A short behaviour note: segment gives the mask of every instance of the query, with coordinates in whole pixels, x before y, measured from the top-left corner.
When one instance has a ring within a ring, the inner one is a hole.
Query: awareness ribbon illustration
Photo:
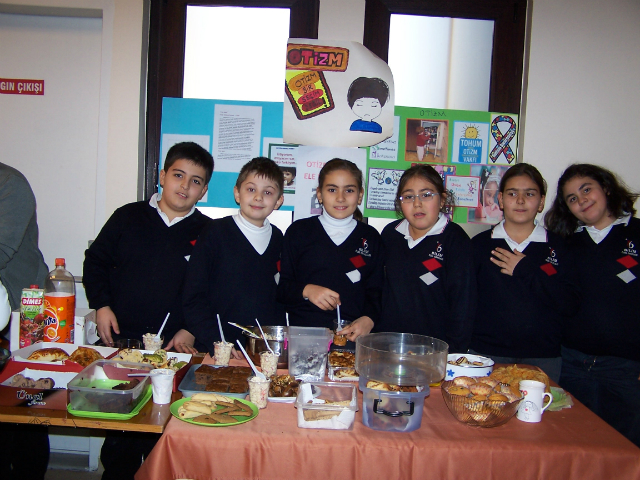
[[[515,155],[509,144],[516,134],[516,124],[512,117],[500,115],[493,120],[491,124],[491,134],[497,143],[489,155],[491,161],[495,163],[501,154],[504,154],[507,161],[510,164],[515,161]],[[498,126],[499,122],[505,122],[511,124],[505,134],[501,132]]]

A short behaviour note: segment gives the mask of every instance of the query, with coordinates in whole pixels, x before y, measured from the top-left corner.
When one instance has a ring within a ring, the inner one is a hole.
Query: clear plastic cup
[[[229,364],[233,344],[228,342],[221,342],[214,342],[214,364],[222,366],[228,366]]]
[[[156,338],[156,333],[147,333],[143,335],[143,341],[145,350],[149,350],[154,352],[162,348],[163,344],[164,337],[162,336],[159,337],[159,342]]]
[[[269,379],[272,375],[276,375],[277,371],[278,355],[275,355],[268,351],[264,351],[260,353],[260,361],[262,373]]]
[[[167,404],[171,402],[175,372],[173,369],[155,369],[150,372],[152,386],[153,402],[157,404]]]
[[[338,319],[334,319],[333,323],[334,327],[334,334],[333,341],[334,345],[339,346],[347,346],[347,338],[344,336],[339,334],[340,331],[352,323],[351,321],[342,320],[338,321]]]
[[[121,349],[127,348],[138,349],[142,349],[143,344],[140,340],[134,339],[123,338],[115,341],[114,344],[115,347]]]
[[[262,409],[267,407],[267,402],[270,383],[270,380],[266,379],[266,380],[254,376],[249,379],[249,389],[250,401],[255,404],[258,408]]]

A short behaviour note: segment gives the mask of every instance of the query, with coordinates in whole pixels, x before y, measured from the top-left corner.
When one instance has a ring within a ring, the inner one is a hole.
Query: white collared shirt
[[[341,245],[349,236],[357,226],[357,220],[353,219],[353,215],[343,219],[336,219],[332,217],[323,210],[323,214],[319,216],[319,220],[327,234],[336,245]]]
[[[168,217],[160,208],[158,204],[162,196],[158,193],[156,193],[150,198],[149,205],[154,208],[155,208],[166,225],[170,227],[174,225],[193,214],[195,210],[195,204],[191,209],[186,215],[180,217],[176,217],[170,221]]]
[[[623,217],[618,218],[609,225],[603,229],[599,231],[595,226],[590,226],[580,225],[576,230],[576,232],[580,232],[584,229],[586,229],[593,241],[597,244],[601,243],[611,230],[614,225],[623,224],[626,226],[630,222],[631,215],[626,213]]]
[[[443,232],[449,221],[448,217],[442,213],[439,213],[439,217],[437,221],[431,229],[426,233],[422,236],[417,239],[413,239],[410,233],[408,220],[405,219],[396,226],[396,230],[400,233],[404,235],[405,239],[407,240],[409,249],[413,249],[417,245],[426,237],[439,234]]]
[[[526,247],[532,242],[547,243],[547,232],[545,228],[535,220],[534,221],[535,226],[530,235],[522,242],[518,243],[509,236],[504,227],[505,219],[495,226],[490,237],[497,239],[504,239],[512,250],[513,251],[523,252]]]
[[[266,251],[270,241],[272,233],[272,227],[268,219],[265,219],[262,227],[258,227],[244,218],[240,212],[239,212],[232,217],[241,231],[260,256]]]

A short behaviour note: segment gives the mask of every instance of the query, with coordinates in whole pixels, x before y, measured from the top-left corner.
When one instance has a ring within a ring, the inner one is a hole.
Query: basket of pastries
[[[494,427],[504,424],[516,413],[523,396],[519,391],[490,377],[470,377],[462,376],[442,383],[441,390],[446,405],[456,419],[468,425],[484,427]]]

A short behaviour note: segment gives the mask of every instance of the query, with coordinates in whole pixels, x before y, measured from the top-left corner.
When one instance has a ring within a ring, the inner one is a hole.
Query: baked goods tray
[[[184,377],[178,388],[182,393],[184,397],[190,397],[197,393],[207,392],[205,389],[205,385],[197,384],[195,380],[195,370],[201,366],[201,364],[194,364],[196,365],[191,365]],[[249,393],[247,388],[246,392],[239,393],[217,392],[210,391],[207,393],[217,393],[231,398],[244,399]],[[218,368],[218,366],[210,365],[211,367]]]
[[[328,375],[331,381],[346,382],[359,382],[359,376],[355,368],[355,353],[349,350],[343,348],[333,350],[329,353],[327,362],[328,366]],[[346,358],[333,358],[338,356],[346,356]],[[331,363],[337,363],[334,365]]]
[[[116,420],[127,420],[136,416],[152,397],[152,389],[151,385],[148,385],[141,400],[139,401],[137,406],[130,412],[126,414],[87,411],[77,410],[73,409],[69,403],[67,406],[67,411],[74,416],[90,418],[94,418]]]

